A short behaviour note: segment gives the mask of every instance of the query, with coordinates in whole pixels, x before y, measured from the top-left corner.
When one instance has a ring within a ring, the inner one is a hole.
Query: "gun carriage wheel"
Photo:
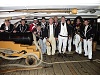
[[[28,65],[36,65],[38,61],[38,60],[35,56],[31,55],[28,55],[25,60],[25,63]]]

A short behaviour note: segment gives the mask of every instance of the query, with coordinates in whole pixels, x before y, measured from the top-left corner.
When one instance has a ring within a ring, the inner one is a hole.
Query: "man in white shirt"
[[[91,61],[92,58],[92,47],[93,33],[93,28],[92,28],[90,24],[89,26],[89,21],[88,20],[84,20],[84,23],[85,27],[84,27],[82,35],[83,35],[82,38],[83,38],[84,48],[85,53],[84,56],[88,56],[88,60],[89,58]]]
[[[59,33],[58,37],[59,43],[59,56],[61,52],[61,46],[62,48],[63,54],[65,54],[66,50],[67,42],[69,34],[69,27],[68,27],[64,16],[61,17],[61,22],[59,24]],[[63,48],[62,46],[63,43]]]
[[[55,34],[55,28],[53,22],[53,18],[50,18],[49,21],[48,32],[47,45],[47,54],[50,55],[54,55],[55,53],[56,47]],[[51,46],[51,47],[50,48],[50,46]]]

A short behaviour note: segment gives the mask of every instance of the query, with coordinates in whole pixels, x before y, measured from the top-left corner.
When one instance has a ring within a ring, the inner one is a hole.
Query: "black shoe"
[[[58,53],[58,57],[61,57],[61,55],[62,54]]]
[[[62,54],[65,56],[63,57],[67,57],[67,54],[66,53]]]
[[[56,50],[55,53],[58,53],[60,51]]]
[[[92,61],[93,63],[93,59],[89,59],[91,63]]]
[[[82,54],[79,54],[79,56],[82,56]]]
[[[74,53],[72,54],[79,54],[76,52]]]
[[[47,55],[45,52],[43,55]]]
[[[87,57],[89,55],[84,55],[84,57]]]

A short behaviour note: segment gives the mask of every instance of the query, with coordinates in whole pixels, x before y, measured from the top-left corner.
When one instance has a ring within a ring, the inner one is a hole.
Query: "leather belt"
[[[69,37],[67,36],[60,35],[58,36],[65,37]]]

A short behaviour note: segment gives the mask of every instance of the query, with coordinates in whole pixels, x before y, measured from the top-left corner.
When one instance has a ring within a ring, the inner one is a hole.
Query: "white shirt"
[[[50,26],[50,36],[53,35],[53,24],[48,26]]]
[[[88,25],[86,25],[85,28],[85,35],[86,37],[86,33],[87,31]]]
[[[46,23],[45,21],[44,23],[42,22],[40,23],[43,25],[47,24]]]
[[[5,30],[8,30],[8,26],[5,26]]]
[[[68,36],[67,27],[66,28],[66,24],[65,22],[63,27],[62,23],[61,21],[61,26],[60,35],[64,36]]]
[[[45,28],[46,21],[45,23],[41,22],[42,26],[42,28]]]

